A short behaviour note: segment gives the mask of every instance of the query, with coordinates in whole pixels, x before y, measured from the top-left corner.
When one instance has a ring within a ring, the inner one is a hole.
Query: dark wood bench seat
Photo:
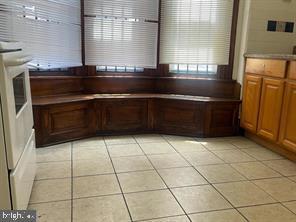
[[[232,136],[236,134],[238,130],[238,117],[240,101],[237,99],[168,94],[146,93],[136,94],[73,94],[53,96],[33,97],[33,103],[37,146],[39,147],[99,135],[114,135],[140,133],[158,133],[202,137],[227,136]]]

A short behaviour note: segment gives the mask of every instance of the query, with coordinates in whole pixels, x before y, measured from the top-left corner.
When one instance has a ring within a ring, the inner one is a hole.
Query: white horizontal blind
[[[160,64],[202,64],[225,65],[229,64],[229,56],[233,9],[233,0],[163,0],[161,7],[161,26],[160,49]]]
[[[23,43],[26,53],[32,54],[34,59],[30,65],[42,69],[49,69],[70,67],[75,66],[79,66],[82,64],[81,59],[81,43],[80,0],[0,0],[0,26],[1,30],[0,35],[0,40],[5,41],[19,41]]]
[[[85,59],[86,65],[121,66],[126,66],[150,68],[155,68],[157,61],[158,20],[158,16],[159,0],[154,0],[84,0],[85,28]]]

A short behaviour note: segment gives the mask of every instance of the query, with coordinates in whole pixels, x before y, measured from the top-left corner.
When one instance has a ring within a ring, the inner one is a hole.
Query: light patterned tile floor
[[[272,221],[296,222],[296,164],[273,152],[243,137],[213,138],[208,139],[154,134],[147,135],[100,137],[87,139],[40,149],[37,150],[37,175],[28,209],[37,209],[38,222],[79,222],[83,221],[92,222],[131,222],[135,221],[158,222],[257,222]]]

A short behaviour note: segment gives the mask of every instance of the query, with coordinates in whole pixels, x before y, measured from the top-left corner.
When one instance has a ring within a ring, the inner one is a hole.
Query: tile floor
[[[36,209],[40,222],[127,222],[131,221],[172,222],[240,222],[248,221],[255,222],[296,222],[296,164],[242,137],[203,139],[162,135],[136,135],[87,139],[37,150],[38,171],[30,202],[29,209]]]

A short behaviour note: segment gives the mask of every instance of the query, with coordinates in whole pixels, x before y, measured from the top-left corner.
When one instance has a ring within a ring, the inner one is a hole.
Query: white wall
[[[234,68],[233,78],[242,83],[244,71],[244,53],[268,53],[291,54],[293,48],[296,44],[296,24],[294,28],[294,33],[276,32],[267,32],[267,24],[268,20],[296,22],[296,0],[240,0],[240,9],[237,40],[236,47],[236,54]]]

